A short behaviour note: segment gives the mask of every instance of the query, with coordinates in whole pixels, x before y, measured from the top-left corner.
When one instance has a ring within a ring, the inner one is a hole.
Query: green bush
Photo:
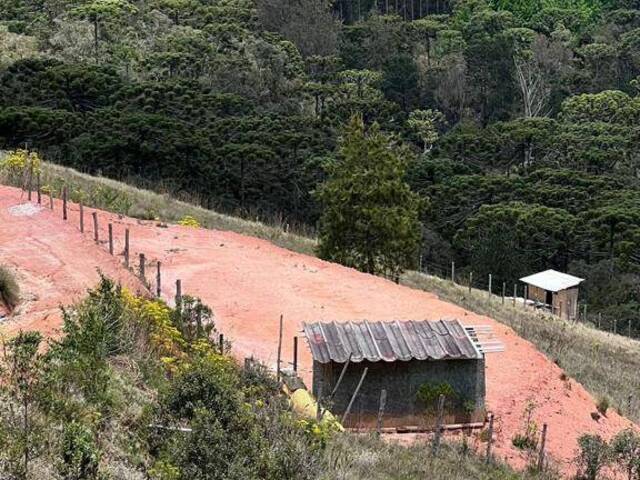
[[[440,396],[444,395],[446,401],[450,401],[458,398],[457,394],[453,388],[449,383],[444,382],[442,383],[426,383],[420,386],[417,392],[416,397],[419,402],[428,409],[437,408],[437,403]]]
[[[9,310],[13,310],[18,304],[20,297],[20,290],[13,274],[5,267],[0,266],[0,300]]]
[[[65,425],[62,437],[60,457],[61,461],[58,467],[58,471],[65,480],[89,480],[99,478],[98,469],[101,456],[101,452],[96,444],[94,432],[84,424],[74,421]]]
[[[581,436],[578,440],[579,452],[576,458],[576,463],[579,469],[579,473],[578,478],[586,480],[596,480],[600,471],[610,463],[611,455],[611,450],[609,444],[598,435],[591,435],[587,434]]]

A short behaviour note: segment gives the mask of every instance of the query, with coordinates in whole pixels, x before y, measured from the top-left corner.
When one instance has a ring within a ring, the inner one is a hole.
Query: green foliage
[[[418,217],[421,206],[420,200],[404,181],[407,163],[406,152],[394,145],[391,137],[380,132],[376,124],[366,131],[361,117],[354,116],[348,125],[341,140],[338,160],[329,167],[329,178],[320,188],[317,194],[324,207],[321,225],[319,253],[322,258],[333,260],[369,273],[381,273],[394,276],[415,263],[420,234]]]
[[[62,436],[60,457],[62,461],[57,469],[64,480],[99,479],[98,470],[101,453],[95,441],[95,434],[85,425],[72,421],[64,426],[64,430]]]
[[[12,272],[7,269],[6,267],[0,266],[0,300],[9,310],[13,310],[18,305],[20,298],[20,288]]]
[[[445,401],[453,401],[457,399],[458,395],[450,384],[445,382],[437,384],[429,383],[422,384],[419,388],[416,394],[416,399],[423,405],[430,410],[434,410],[437,409],[438,402],[441,395],[445,397]]]
[[[611,452],[610,447],[607,442],[597,435],[583,435],[578,439],[579,451],[576,460],[581,477],[585,480],[596,480],[600,472],[605,466],[609,464],[611,457]]]
[[[627,429],[618,433],[610,442],[610,446],[613,457],[623,472],[625,472],[629,480],[636,480],[640,478],[640,435],[635,431],[631,429]]]

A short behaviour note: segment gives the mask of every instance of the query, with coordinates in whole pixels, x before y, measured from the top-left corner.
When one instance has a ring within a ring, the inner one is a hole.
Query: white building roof
[[[551,292],[556,292],[570,288],[579,285],[584,279],[550,269],[519,279],[524,283],[538,287]]]

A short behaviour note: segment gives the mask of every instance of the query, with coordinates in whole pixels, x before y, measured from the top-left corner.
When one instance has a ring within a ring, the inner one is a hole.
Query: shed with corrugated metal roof
[[[418,425],[425,420],[424,411],[433,410],[432,405],[424,405],[424,397],[418,391],[436,391],[440,388],[453,392],[448,399],[450,410],[469,415],[478,414],[484,410],[485,388],[484,352],[501,350],[498,342],[482,342],[473,327],[465,327],[457,320],[372,322],[367,320],[355,322],[304,323],[303,330],[313,357],[313,392],[334,414],[343,415],[366,368],[367,373],[353,405],[346,426],[371,425],[378,413],[381,391],[386,389],[385,426]]]

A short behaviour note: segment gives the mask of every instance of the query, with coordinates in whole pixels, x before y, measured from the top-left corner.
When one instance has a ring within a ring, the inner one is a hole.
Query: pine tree
[[[405,269],[415,265],[421,230],[419,218],[422,203],[418,195],[412,191],[404,179],[411,152],[396,143],[393,137],[383,133],[375,123],[367,132],[361,114],[351,118],[339,143],[338,159],[328,167],[329,178],[318,189],[317,196],[324,206],[320,227],[319,255],[325,259],[338,262],[365,272],[396,277]]]

